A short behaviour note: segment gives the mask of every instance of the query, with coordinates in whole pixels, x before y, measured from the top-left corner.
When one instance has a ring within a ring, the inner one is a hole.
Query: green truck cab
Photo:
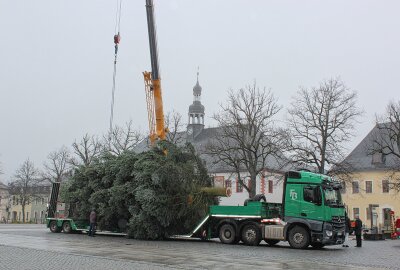
[[[199,237],[204,239],[219,238],[223,243],[232,244],[241,241],[248,245],[257,245],[263,240],[271,246],[281,241],[288,241],[292,248],[306,248],[310,245],[316,248],[321,248],[326,245],[335,245],[342,244],[345,239],[345,212],[340,193],[341,186],[339,182],[332,180],[329,176],[303,171],[291,171],[286,173],[283,185],[282,204],[259,201],[262,196],[247,202],[245,206],[210,206],[209,213],[188,236],[193,237]]]

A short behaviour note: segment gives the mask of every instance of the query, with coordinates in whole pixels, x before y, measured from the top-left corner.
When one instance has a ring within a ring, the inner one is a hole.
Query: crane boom
[[[159,72],[158,56],[157,43],[156,30],[154,18],[154,13],[153,0],[146,0],[146,8],[148,28],[149,42],[152,72],[143,72],[144,77],[147,105],[149,125],[150,135],[150,141],[153,146],[156,140],[165,140],[166,136],[166,131],[164,125],[164,117],[162,97],[161,88],[161,80]]]

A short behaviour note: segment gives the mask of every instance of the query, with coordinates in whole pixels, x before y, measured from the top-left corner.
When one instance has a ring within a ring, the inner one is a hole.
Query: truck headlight
[[[326,230],[326,235],[330,237],[332,236],[332,231],[328,230]]]

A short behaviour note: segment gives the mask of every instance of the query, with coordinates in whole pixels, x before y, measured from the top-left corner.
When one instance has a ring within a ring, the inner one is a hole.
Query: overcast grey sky
[[[219,109],[218,104],[226,100],[226,90],[240,88],[256,80],[259,86],[271,88],[283,106],[289,106],[291,98],[299,88],[317,86],[321,80],[339,76],[348,86],[359,93],[359,106],[366,111],[356,131],[357,137],[349,144],[349,148],[356,146],[374,125],[374,115],[383,113],[389,100],[399,100],[400,24],[400,1],[327,1],[205,0],[154,0],[165,112],[175,110],[185,116],[192,101],[192,88],[195,84],[197,67],[200,66],[200,83],[203,88],[202,101],[206,109],[206,126],[214,125],[209,117]],[[109,122],[113,64],[113,39],[115,24],[116,0],[87,0],[83,1],[59,0],[0,0],[0,31],[2,38],[0,45],[0,158],[4,173],[0,179],[6,183],[28,156],[40,169],[48,153],[65,145],[69,147],[73,141],[87,133],[100,135],[107,131]],[[114,118],[116,124],[122,124],[131,119],[136,127],[147,133],[147,115],[142,71],[150,70],[145,4],[145,0],[124,0],[122,4],[121,34]]]

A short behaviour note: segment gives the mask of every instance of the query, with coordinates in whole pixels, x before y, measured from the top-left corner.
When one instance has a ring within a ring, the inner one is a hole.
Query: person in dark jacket
[[[356,247],[361,247],[362,245],[361,235],[362,231],[362,222],[359,217],[360,216],[357,216],[355,222],[355,232],[357,244]]]
[[[95,209],[93,209],[90,214],[89,221],[90,222],[90,226],[88,235],[94,237],[95,232],[95,228],[97,215],[95,211]]]

